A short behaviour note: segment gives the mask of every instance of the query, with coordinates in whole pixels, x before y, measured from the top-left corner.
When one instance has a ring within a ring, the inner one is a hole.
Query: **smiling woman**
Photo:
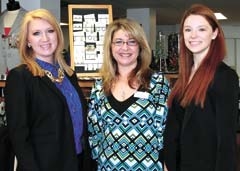
[[[164,153],[165,161],[168,171],[214,171],[235,171],[237,166],[236,159],[236,120],[238,113],[238,104],[239,82],[236,72],[222,61],[226,55],[226,49],[224,35],[221,27],[212,10],[205,6],[200,4],[195,4],[186,10],[181,21],[180,28],[180,41],[179,70],[180,70],[178,79],[174,85],[168,100],[169,112],[166,124],[166,129],[164,133]]]
[[[87,150],[88,144],[86,138],[86,131],[84,115],[86,112],[86,102],[81,89],[78,84],[78,80],[76,74],[66,63],[62,54],[64,41],[61,29],[54,15],[45,9],[39,9],[28,12],[24,17],[20,28],[19,41],[19,48],[22,64],[10,70],[6,80],[5,93],[7,120],[10,140],[14,150],[17,160],[17,171],[35,170],[56,171],[70,171],[88,170],[87,165],[89,160]]]
[[[54,63],[54,59],[53,56],[58,44],[58,40],[56,32],[50,24],[50,23],[43,19],[37,19],[38,18],[35,19],[29,23],[28,29],[28,37],[27,39],[28,43],[28,47],[34,49],[34,54],[38,59],[46,61],[49,63]]]
[[[163,141],[162,137],[165,126],[165,121],[168,109],[166,103],[169,91],[169,83],[163,74],[153,71],[149,68],[151,57],[151,51],[145,34],[140,24],[133,20],[127,19],[119,19],[112,22],[107,28],[104,39],[104,55],[103,64],[100,72],[101,78],[96,81],[92,89],[89,101],[88,124],[90,146],[92,150],[92,156],[97,162],[98,166],[97,170],[120,170],[143,171],[147,170],[156,171],[163,171],[162,155],[163,147]]]

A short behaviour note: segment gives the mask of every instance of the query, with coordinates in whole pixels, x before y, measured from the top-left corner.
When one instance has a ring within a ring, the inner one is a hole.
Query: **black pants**
[[[83,156],[84,158],[84,154],[82,151],[82,153],[77,155],[78,159],[78,165],[79,171],[83,171],[83,158],[84,160]]]
[[[0,126],[0,171],[13,171],[14,167],[14,155],[9,139],[7,132],[7,131],[6,127],[2,126],[1,128]]]
[[[77,156],[78,158],[79,171],[96,171],[97,169],[97,165],[96,161],[91,158],[89,153],[88,155],[86,152],[87,151],[83,152]]]

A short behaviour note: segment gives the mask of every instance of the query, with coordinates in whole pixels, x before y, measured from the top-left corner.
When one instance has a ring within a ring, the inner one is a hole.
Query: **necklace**
[[[121,91],[121,96],[122,100],[125,100],[125,95],[126,95],[124,90]]]
[[[58,70],[58,76],[59,77],[55,78],[50,71],[46,70],[44,70],[45,73],[48,78],[51,78],[49,79],[53,82],[61,83],[63,81],[64,77],[64,73],[62,69],[60,67]]]

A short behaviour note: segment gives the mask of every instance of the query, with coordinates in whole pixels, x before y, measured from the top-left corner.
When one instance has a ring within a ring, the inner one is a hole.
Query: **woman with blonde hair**
[[[166,78],[160,73],[152,71],[149,67],[151,60],[151,51],[145,34],[140,24],[133,20],[129,19],[119,19],[112,22],[107,28],[104,40],[104,54],[103,65],[100,72],[102,77],[94,83],[90,97],[88,119],[88,129],[90,133],[89,141],[92,152],[92,157],[97,161],[98,171],[105,170],[158,171],[163,171],[162,160],[163,139],[162,136],[165,126],[165,122],[167,111],[166,101],[169,93],[169,84]]]
[[[84,113],[86,113],[86,103],[81,90],[75,73],[66,63],[62,55],[62,51],[64,46],[63,34],[57,20],[48,10],[42,9],[38,9],[29,12],[24,16],[20,30],[19,37],[19,51],[22,64],[11,70],[7,78],[5,92],[7,120],[10,139],[18,162],[17,167],[17,171],[76,171],[83,170],[83,156],[86,142],[83,135],[84,129]]]

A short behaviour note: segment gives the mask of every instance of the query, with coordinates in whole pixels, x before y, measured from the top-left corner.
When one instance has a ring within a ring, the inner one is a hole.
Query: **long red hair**
[[[226,54],[226,47],[225,43],[224,34],[221,27],[216,18],[212,10],[205,6],[200,4],[194,4],[185,12],[182,18],[180,26],[180,42],[179,65],[179,75],[178,79],[175,84],[168,99],[168,106],[171,107],[174,97],[180,102],[181,106],[185,107],[192,102],[197,105],[201,105],[202,109],[204,106],[204,102],[206,97],[206,93],[213,79],[216,69],[218,65],[224,58]],[[190,78],[191,70],[193,63],[193,55],[191,51],[189,51],[184,42],[183,33],[183,28],[186,18],[191,15],[199,15],[205,18],[211,26],[213,31],[218,29],[218,33],[216,38],[212,40],[209,50],[206,56],[200,65],[197,71],[192,79],[190,83],[188,83]]]

